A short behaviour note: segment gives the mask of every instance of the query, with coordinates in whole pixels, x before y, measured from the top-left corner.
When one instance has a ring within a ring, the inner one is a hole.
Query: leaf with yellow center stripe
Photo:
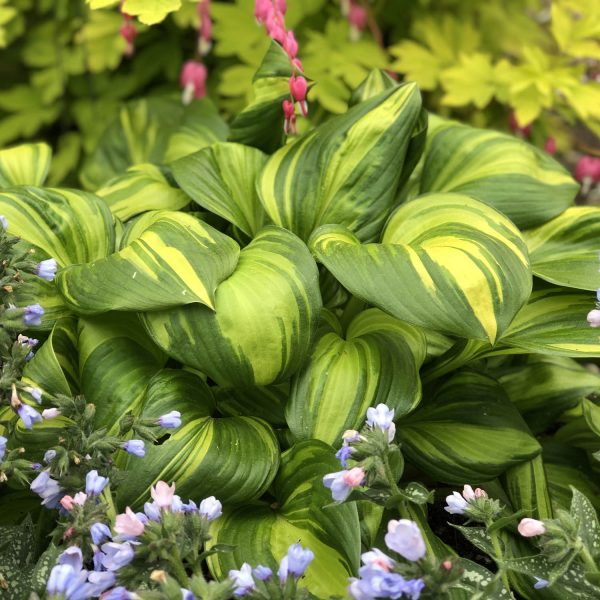
[[[111,310],[151,310],[194,303],[201,303],[213,309],[215,288],[231,274],[238,260],[239,248],[235,241],[189,214],[169,211],[159,211],[153,215],[149,226],[134,239],[128,238],[128,245],[109,257],[83,265],[71,266],[57,274],[57,286],[66,302],[73,310],[81,314],[94,314]]]
[[[178,160],[172,164],[173,174],[177,182],[190,197],[202,207],[226,219],[246,234],[251,237],[266,224],[267,219],[256,190],[256,179],[267,158],[260,150],[239,144],[229,143],[218,143]]]
[[[132,475],[121,488],[117,500],[121,509],[126,505],[139,508],[150,499],[150,486],[159,480],[177,483],[177,492],[185,502],[189,497],[197,502],[205,497],[213,495],[224,503],[248,502],[262,495],[271,483],[279,466],[279,449],[272,430],[263,420],[253,417],[236,417],[212,418],[215,402],[210,389],[197,375],[183,370],[163,369],[150,380],[142,414],[148,418],[158,417],[173,410],[181,412],[182,426],[168,432],[167,439],[156,445],[146,445],[146,456],[142,459],[131,456],[124,457],[121,466]]]
[[[274,223],[291,230],[306,241],[315,228],[323,224],[334,223],[346,226],[362,240],[369,241],[377,239],[390,210],[394,205],[405,162],[414,163],[413,157],[407,157],[407,150],[411,142],[415,125],[421,127],[421,97],[415,84],[407,84],[389,89],[353,107],[345,114],[331,119],[297,141],[287,145],[275,152],[267,162],[258,181],[258,190],[266,212]]]
[[[54,257],[60,268],[73,264],[87,262],[104,257],[114,251],[115,237],[113,218],[106,204],[93,194],[69,189],[56,189],[22,186],[0,192],[0,213],[6,217],[8,224],[8,232],[23,239],[26,244],[34,248],[36,261]],[[54,284],[38,277],[25,275],[25,285],[18,288],[15,300],[17,305],[40,303],[45,310],[40,329],[50,330],[57,320],[70,314]]]
[[[368,407],[383,403],[394,409],[397,418],[410,412],[420,400],[421,387],[418,371],[425,358],[425,338],[421,331],[388,315],[377,309],[369,309],[355,316],[345,333],[334,315],[325,313],[321,328],[321,335],[304,367],[293,379],[290,398],[286,406],[287,423],[297,439],[318,439],[333,445],[339,445],[343,432],[348,429],[360,429]]]
[[[349,577],[357,573],[360,550],[360,529],[357,510],[354,502],[322,508],[331,503],[330,491],[323,486],[322,479],[325,474],[339,470],[339,464],[334,457],[334,450],[324,443],[312,440],[299,443],[282,455],[280,469],[270,491],[276,503],[261,502],[225,511],[222,517],[214,521],[211,528],[212,539],[209,544],[230,544],[235,546],[233,553],[218,553],[209,558],[209,569],[218,580],[226,577],[229,570],[239,568],[244,561],[254,565],[263,564],[276,571],[280,560],[285,556],[290,545],[298,542],[316,555],[299,584],[320,598],[327,598],[333,595],[345,596]]]
[[[550,221],[535,229],[523,232],[529,251],[533,273],[540,278],[558,285],[588,290],[595,290],[600,287],[600,274],[598,270],[598,253],[600,249],[600,206],[579,206],[570,208]]]
[[[571,357],[600,357],[600,338],[598,330],[590,327],[586,320],[587,313],[594,307],[594,295],[563,288],[549,287],[533,292],[528,302],[517,315],[501,339],[501,345],[516,348],[523,352],[534,352]]]
[[[424,399],[418,409],[397,423],[397,434],[407,461],[439,481],[452,484],[461,484],[466,481],[481,482],[493,479],[510,467],[537,456],[542,450],[520,415],[496,380],[482,374],[462,371],[437,388],[431,397]]]
[[[467,194],[492,206],[506,215],[520,228],[534,227],[548,221],[572,205],[579,186],[565,169],[547,153],[515,137],[489,130],[475,128],[430,115],[429,133],[420,183],[420,194],[428,192],[454,192]]]
[[[49,170],[52,154],[51,147],[44,143],[24,144],[5,149],[0,151],[0,188],[5,188],[23,185],[31,185],[35,186],[42,185],[46,179]]]
[[[381,244],[360,244],[359,240],[346,229],[339,226],[324,226],[315,232],[310,242],[313,252],[341,284],[356,296],[405,321],[451,335],[494,341],[501,335],[528,297],[531,289],[531,279],[526,247],[518,230],[506,217],[483,203],[460,194],[432,194],[404,204],[392,215],[386,226]]]
[[[158,166],[150,164],[141,164],[130,167],[127,172],[112,179],[104,186],[97,191],[97,195],[104,199],[114,216],[125,221],[134,216],[149,210],[179,210],[190,203],[190,198],[181,190],[171,184]]]
[[[215,294],[214,311],[199,304],[166,310],[145,312],[141,318],[154,341],[172,357],[205,373],[221,386],[267,385],[276,381],[284,381],[300,368],[312,345],[318,325],[321,306],[317,267],[305,244],[289,231],[270,226],[265,228],[241,251],[238,264],[231,276],[220,284]]]
[[[96,406],[96,425],[113,430],[118,429],[121,418],[129,411],[139,413],[149,379],[163,367],[167,358],[163,352],[153,344],[137,320],[126,313],[110,313],[96,317],[88,317],[79,319],[78,336],[79,366],[81,389],[87,400]]]

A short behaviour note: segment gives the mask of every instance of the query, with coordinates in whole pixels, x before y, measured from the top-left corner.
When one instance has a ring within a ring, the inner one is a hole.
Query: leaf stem
[[[510,595],[510,585],[507,574],[505,568],[503,564],[503,554],[500,542],[498,535],[496,531],[488,532],[490,536],[495,555],[495,559],[498,569],[500,572],[502,581]],[[485,527],[489,528],[492,524],[491,522],[487,522]]]
[[[596,573],[598,572],[598,568],[595,561],[589,551],[585,545],[583,545],[580,550],[579,553],[587,569],[592,572]]]

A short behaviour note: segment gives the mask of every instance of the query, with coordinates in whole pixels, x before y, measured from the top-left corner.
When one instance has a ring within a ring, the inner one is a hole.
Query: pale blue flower
[[[5,456],[8,439],[4,436],[0,436],[0,464]]]
[[[41,261],[37,266],[36,272],[38,276],[48,281],[53,281],[55,277],[57,269],[57,261],[53,258]]]
[[[133,439],[125,442],[121,445],[122,449],[123,449],[130,454],[139,457],[144,457],[146,452],[144,442],[141,440]]]
[[[86,494],[93,496],[94,495],[99,495],[103,490],[108,483],[109,482],[108,478],[99,475],[96,469],[91,471],[86,474]]]
[[[23,322],[25,326],[39,326],[41,323],[41,317],[44,313],[44,309],[38,304],[33,304],[25,307],[23,317]]]
[[[268,567],[262,565],[258,565],[253,571],[253,575],[259,580],[264,581],[270,580],[273,574],[272,570]]]
[[[537,590],[538,589],[542,589],[548,586],[549,585],[549,581],[542,578],[536,577],[538,576],[534,576],[536,582],[533,587]]]
[[[55,450],[54,449],[50,449],[45,452],[45,453],[43,457],[43,461],[47,464],[48,464],[55,458],[57,454]]]
[[[210,522],[221,516],[222,512],[222,503],[213,496],[211,496],[201,501],[199,508],[199,514],[203,516]]]
[[[109,528],[106,524],[102,523],[93,523],[90,528],[90,533],[92,540],[94,544],[98,545],[106,539],[111,539],[112,536]]]
[[[90,585],[90,597],[95,597],[99,596],[110,587],[114,585],[116,578],[115,573],[111,571],[101,571],[103,572],[93,571],[88,574],[88,581]]]
[[[416,561],[422,558],[426,553],[426,547],[420,530],[417,524],[413,521],[406,519],[392,520],[388,522],[388,532],[385,536],[385,542],[388,547],[410,561]]]
[[[160,426],[164,428],[178,428],[181,424],[181,412],[174,410],[166,414],[159,417],[156,423]]]
[[[25,403],[21,403],[17,409],[17,413],[20,418],[27,429],[32,429],[35,422],[42,422],[42,415],[35,409],[29,405]]]
[[[244,563],[239,570],[230,570],[228,574],[229,577],[233,582],[235,586],[234,595],[241,596],[245,595],[255,588],[255,583],[252,574],[252,568],[249,563]]]
[[[314,558],[314,553],[309,549],[303,549],[299,542],[289,547],[287,555],[287,573],[297,578],[303,576],[307,568]]]
[[[30,487],[31,491],[35,493],[43,499],[42,505],[47,506],[49,508],[55,508],[59,505],[59,501],[63,494],[63,492],[57,481],[50,477],[48,471],[43,471],[31,482]]]
[[[343,445],[337,452],[335,456],[340,462],[341,466],[345,469],[347,466],[347,462],[350,456],[355,449],[348,445]]]
[[[6,231],[8,226],[8,223],[6,218],[4,215],[0,215],[0,225],[1,225],[3,230]]]
[[[129,542],[120,543],[109,542],[104,544],[103,544],[101,548],[105,555],[102,559],[102,564],[108,571],[115,571],[130,563],[134,556],[134,550]]]

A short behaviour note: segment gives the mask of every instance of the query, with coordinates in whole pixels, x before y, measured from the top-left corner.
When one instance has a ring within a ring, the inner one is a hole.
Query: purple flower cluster
[[[373,600],[377,598],[389,598],[393,599],[406,598],[413,600],[418,600],[424,587],[424,582],[420,579],[406,579],[398,573],[394,572],[395,561],[391,558],[376,548],[360,556],[364,565],[359,569],[359,578],[350,579],[349,594],[356,600]],[[425,556],[426,550],[423,538],[417,524],[410,520],[402,519],[398,521],[393,520],[388,523],[388,532],[385,537],[385,542],[388,548],[396,552],[406,559],[412,562],[417,561]]]
[[[285,585],[290,576],[296,581],[303,576],[306,570],[314,558],[314,554],[311,550],[302,548],[301,544],[297,543],[290,546],[287,553],[280,562],[277,574],[280,584]],[[269,581],[273,575],[272,570],[268,567],[260,565],[253,570],[250,564],[244,563],[239,570],[229,570],[229,577],[234,583],[236,587],[234,593],[237,596],[243,596],[256,589],[256,583],[255,578],[259,581]]]

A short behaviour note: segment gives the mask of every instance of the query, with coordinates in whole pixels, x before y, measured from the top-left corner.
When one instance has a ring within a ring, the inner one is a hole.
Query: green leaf
[[[61,394],[69,396],[76,395],[80,390],[80,384],[77,349],[77,322],[73,317],[57,321],[46,341],[36,350],[33,358],[27,363],[23,372],[23,382],[34,387],[38,387],[44,392],[52,395]]]
[[[597,332],[586,322],[586,315],[593,306],[593,298],[589,294],[579,293],[573,290],[550,287],[533,292],[528,302],[516,316],[500,340],[502,345],[519,349],[523,351],[574,357],[600,357],[600,342]]]
[[[512,402],[526,418],[528,424],[534,433],[542,432],[556,420],[564,411],[574,407],[587,395],[600,391],[600,377],[572,359],[560,356],[539,355],[533,354],[504,366],[492,370],[492,374],[499,380]]]
[[[462,54],[458,64],[443,71],[441,75],[441,82],[445,92],[441,101],[442,105],[456,107],[472,104],[479,109],[483,109],[491,102],[496,90],[496,82],[492,65],[492,58],[489,54],[476,52],[471,54]]]
[[[122,8],[122,11],[133,16],[137,16],[141,23],[148,25],[153,25],[164,20],[168,14],[181,8],[181,0],[124,0]]]
[[[118,114],[107,128],[96,148],[86,161],[80,174],[80,178],[84,186],[89,189],[97,189],[116,176],[125,173],[129,166],[145,163],[158,163],[171,161],[196,151],[226,137],[227,127],[218,114],[216,109],[208,99],[194,102],[185,108],[179,100],[160,98],[150,98],[133,101],[123,105]]]
[[[481,482],[488,481],[503,473],[509,467],[534,457],[540,452],[540,447],[516,409],[512,405],[495,379],[475,373],[463,372],[454,376],[435,391],[431,397],[424,400],[417,410],[401,419],[397,424],[397,435],[407,460],[429,475],[440,481],[453,484],[461,484],[466,481]]]
[[[550,221],[535,229],[525,232],[524,236],[529,250],[533,273],[540,278],[558,285],[594,291],[600,287],[600,275],[598,271],[598,241],[600,234],[600,207],[592,206],[571,207]]]
[[[120,489],[118,499],[119,506],[139,507],[150,498],[149,486],[159,480],[177,483],[177,493],[184,499],[190,498],[197,501],[214,494],[224,503],[246,503],[262,495],[273,480],[279,464],[279,449],[273,432],[267,424],[258,418],[250,417],[212,418],[215,402],[210,389],[197,375],[181,370],[166,369],[157,373],[149,382],[142,417],[154,418],[173,410],[180,410],[182,417],[182,425],[169,433],[161,443],[147,446],[144,459],[127,455],[122,466],[132,475]]]
[[[589,399],[583,398],[582,405],[583,413],[586,423],[596,436],[600,437],[600,407]]]
[[[526,516],[530,516],[532,513],[525,509],[521,509],[521,510],[505,516],[499,518],[495,521],[487,528],[487,532],[490,534],[496,531],[499,531],[507,526],[512,524],[519,519]]]
[[[491,539],[486,528],[484,527],[469,527],[451,524],[451,526],[461,532],[466,539],[477,548],[491,557],[496,556],[493,548]]]
[[[588,498],[573,486],[569,486],[573,494],[570,509],[571,516],[578,522],[578,536],[582,539],[585,546],[591,555],[596,559],[600,556],[600,525],[596,511],[593,505]]]
[[[267,162],[258,182],[258,188],[262,203],[273,222],[289,229],[304,239],[308,238],[315,228],[322,224],[335,223],[346,226],[362,240],[376,240],[393,205],[405,161],[413,162],[413,158],[406,155],[415,126],[419,123],[421,104],[420,96],[414,84],[407,84],[383,92],[353,107],[345,114],[331,119],[300,139],[278,150]]]
[[[184,192],[202,207],[226,219],[250,237],[254,236],[266,223],[267,219],[256,190],[256,179],[267,158],[260,150],[234,143],[218,143],[180,159],[171,164],[175,179]]]
[[[52,156],[52,150],[46,143],[39,143],[37,144],[25,144],[2,150],[0,150],[0,188],[11,187],[19,185],[29,185],[38,186],[43,184],[48,173]]]
[[[282,106],[283,101],[290,98],[290,93],[288,80],[293,75],[293,68],[287,55],[280,45],[272,41],[262,62],[254,77],[252,84],[254,95],[252,102],[239,113],[235,117],[231,124],[230,141],[257,148],[268,153],[272,153],[284,143],[284,116]]]
[[[308,250],[301,240],[288,231],[270,226],[262,230],[241,252],[237,267],[231,275],[219,285],[215,294],[214,311],[199,304],[178,308],[144,313],[142,319],[148,331],[157,344],[174,358],[205,373],[220,386],[266,385],[285,380],[301,367],[314,340],[321,307],[317,268]]]
[[[334,315],[324,315],[319,338],[308,361],[292,381],[290,398],[286,408],[286,417],[290,429],[296,438],[301,440],[315,438],[334,445],[339,444],[343,432],[348,429],[360,429],[368,407],[383,403],[394,409],[397,418],[411,411],[419,403],[421,391],[419,369],[425,358],[425,338],[420,331],[389,316],[377,309],[370,309],[357,315],[343,333]]]
[[[114,216],[124,221],[141,213],[151,210],[166,210],[175,211],[183,208],[190,203],[190,199],[186,193],[171,184],[160,168],[151,164],[142,164],[130,167],[125,174],[117,176],[97,191],[97,195],[105,200]]]
[[[546,153],[514,137],[489,130],[478,129],[430,115],[430,126],[419,192],[451,192],[464,193],[492,206],[506,215],[520,228],[534,227],[552,219],[570,206],[578,190],[578,185],[564,168]]]
[[[218,285],[232,273],[239,258],[239,248],[235,241],[189,214],[169,211],[158,211],[146,214],[146,222],[138,221],[139,228],[134,239],[128,238],[129,244],[118,252],[106,258],[83,265],[72,266],[63,270],[57,275],[56,284],[68,305],[80,314],[94,314],[111,310],[150,310],[195,303],[200,303],[212,309],[215,305],[215,291]]]
[[[351,293],[402,320],[448,334],[494,341],[506,328],[529,296],[531,284],[526,248],[519,232],[509,220],[493,209],[466,196],[455,194],[432,194],[405,204],[394,212],[386,225],[381,244],[360,244],[359,240],[347,230],[338,226],[325,226],[316,231],[309,243],[316,256]]]
[[[515,508],[526,511],[527,515],[539,519],[550,519],[554,516],[548,490],[544,464],[542,456],[538,455],[532,459],[509,468],[503,476],[504,487],[510,499],[511,503]]]
[[[213,538],[209,544],[236,544],[236,550],[231,554],[221,554],[208,558],[211,571],[218,580],[225,577],[230,569],[237,568],[244,562],[267,565],[275,570],[291,544],[298,542],[312,550],[316,556],[299,584],[323,599],[334,594],[345,595],[349,577],[357,572],[360,552],[360,531],[356,506],[351,503],[322,508],[331,502],[330,492],[321,484],[324,475],[339,468],[332,448],[318,441],[306,441],[298,444],[282,455],[280,469],[271,489],[275,503],[261,502],[226,511],[222,517],[214,522],[211,531]]]
[[[101,317],[80,319],[78,335],[79,367],[81,382],[81,390],[87,400],[96,406],[95,424],[99,427],[107,427],[113,432],[118,430],[120,420],[129,411],[139,414],[148,380],[164,366],[167,358],[150,340],[138,322],[125,313],[110,313]]]
[[[385,71],[380,69],[374,69],[369,74],[353,91],[349,103],[349,107],[369,99],[391,88],[398,87],[398,83]]]

